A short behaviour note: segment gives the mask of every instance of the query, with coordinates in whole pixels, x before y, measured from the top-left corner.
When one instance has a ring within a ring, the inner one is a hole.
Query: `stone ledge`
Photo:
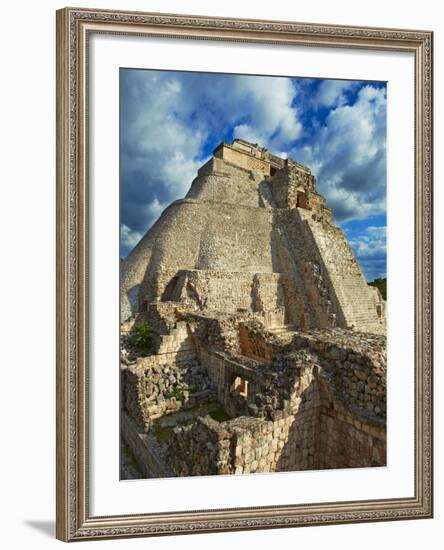
[[[169,466],[166,461],[162,451],[157,442],[154,434],[150,433],[146,434],[140,431],[135,422],[123,411],[120,417],[120,430],[121,436],[130,448],[133,454],[138,466],[142,473],[146,478],[156,478],[175,477],[174,473]]]

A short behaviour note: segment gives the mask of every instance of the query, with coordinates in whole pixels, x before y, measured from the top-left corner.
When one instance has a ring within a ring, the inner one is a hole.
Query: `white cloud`
[[[121,171],[122,221],[133,231],[143,234],[150,225],[154,222],[165,206],[173,200],[184,196],[200,165],[198,158],[205,137],[199,129],[193,128],[182,120],[181,113],[183,109],[182,83],[170,73],[159,73],[148,71],[130,71],[122,82],[122,94],[125,98],[125,103],[121,107]]]
[[[307,164],[318,177],[319,191],[325,195],[338,221],[365,217],[385,211],[385,91],[368,85],[360,90],[354,105],[345,105],[344,96],[358,84],[348,81],[322,81],[313,100],[324,106],[333,106],[323,126],[314,118],[310,123],[313,133],[308,144],[294,148],[294,142],[305,136],[295,99],[307,101],[307,92],[290,79],[252,76],[124,70],[121,81],[121,163],[122,223],[130,233],[121,235],[128,249],[152,224],[169,203],[185,196],[200,166],[205,162],[210,148],[225,138],[230,129],[234,135],[262,145],[279,154]]]
[[[165,206],[174,200],[184,197],[197,173],[198,169],[205,161],[204,145],[210,135],[213,142],[220,136],[221,142],[227,130],[234,127],[234,136],[257,142],[273,150],[281,150],[300,135],[302,127],[292,103],[296,91],[290,79],[234,75],[207,75],[199,73],[175,73],[151,71],[123,71],[121,83],[121,164],[122,220],[125,225],[135,231],[144,233],[152,224]]]
[[[350,239],[350,245],[365,273],[368,281],[377,278],[386,276],[386,226],[379,227],[373,226],[368,226],[363,233],[356,237]]]
[[[234,138],[238,138],[243,139],[252,143],[263,143],[263,137],[256,129],[252,127],[248,124],[240,124],[233,129],[233,134]]]
[[[120,238],[122,250],[124,253],[126,250],[130,250],[135,247],[142,237],[143,235],[139,232],[133,231],[126,225],[122,224],[120,230]]]
[[[363,258],[378,258],[386,255],[386,226],[379,227],[370,226],[366,228],[365,232],[358,237],[351,239],[350,244],[358,257]]]
[[[331,110],[325,121],[325,125],[317,129],[310,145],[293,149],[288,156],[309,165],[318,178],[319,191],[325,195],[338,220],[359,219],[385,212],[386,182],[386,90],[368,85],[360,90],[354,105],[341,105]]]
[[[296,91],[290,79],[284,78],[276,78],[272,80],[266,77],[237,77],[235,92],[243,104],[247,103],[249,111],[249,122],[236,127],[236,137],[250,139],[254,136],[256,142],[266,144],[270,147],[278,148],[289,141],[293,141],[301,135],[302,125],[298,119],[297,113],[292,104]]]
[[[137,101],[134,106],[136,110],[132,112],[130,107],[129,119],[123,121],[125,133],[124,150],[132,156],[124,161],[124,169],[130,175],[136,172],[144,173],[147,180],[160,181],[174,192],[181,192],[187,187],[183,180],[195,173],[198,163],[194,159],[198,154],[204,137],[201,133],[183,123],[175,113],[181,108],[182,97],[181,93],[182,87],[179,81],[168,74],[160,78],[156,73],[142,71],[142,75],[135,72],[130,84],[136,91]]]
[[[317,105],[328,107],[342,105],[346,103],[346,99],[345,92],[357,87],[358,83],[353,81],[337,80],[323,80],[318,89],[315,99]]]
[[[162,213],[168,205],[167,203],[160,203],[158,199],[154,198],[147,206],[146,208],[147,216],[151,219],[157,219]]]

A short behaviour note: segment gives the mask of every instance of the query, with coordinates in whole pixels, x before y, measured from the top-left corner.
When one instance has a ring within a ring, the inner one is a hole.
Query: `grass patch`
[[[214,399],[209,400],[198,404],[191,408],[186,410],[187,417],[183,418],[183,412],[173,413],[167,416],[170,418],[177,416],[177,423],[172,426],[162,426],[153,427],[155,436],[159,445],[162,446],[172,437],[174,427],[189,425],[196,421],[197,416],[204,416],[208,413],[211,418],[219,422],[223,422],[231,419],[223,409],[218,401]]]
[[[213,419],[219,422],[223,422],[231,419],[231,418],[221,407],[218,408],[210,411],[209,414]]]
[[[163,446],[170,438],[173,432],[173,427],[161,427],[163,428],[159,428],[155,429],[155,432],[156,438],[160,446]]]

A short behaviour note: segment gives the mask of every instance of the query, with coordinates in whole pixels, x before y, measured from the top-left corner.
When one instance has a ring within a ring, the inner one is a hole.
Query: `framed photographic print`
[[[57,260],[57,537],[64,540],[172,534],[432,517],[432,32],[66,8],[57,12]]]

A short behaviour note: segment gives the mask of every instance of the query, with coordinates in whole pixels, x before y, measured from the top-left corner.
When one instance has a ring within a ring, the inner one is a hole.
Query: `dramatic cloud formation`
[[[183,123],[175,111],[176,106],[180,108],[182,87],[180,82],[170,75],[141,71],[124,71],[121,80],[121,96],[120,119],[121,213],[122,223],[132,231],[138,233],[144,233],[152,224],[161,212],[161,205],[166,205],[172,197],[184,195],[200,164],[197,160],[200,150],[203,137],[197,129]],[[123,241],[123,252],[130,250]]]
[[[370,226],[365,229],[363,233],[357,237],[350,239],[350,244],[362,268],[366,274],[368,280],[372,280],[376,278],[386,277],[386,226],[377,227]]]
[[[309,143],[296,146],[290,153],[290,157],[296,158],[310,166],[317,176],[319,189],[326,197],[333,210],[337,221],[346,221],[352,219],[364,218],[385,212],[386,184],[386,93],[384,88],[376,88],[370,85],[365,85],[358,91],[354,105],[345,104],[331,109],[325,118],[325,123],[316,132]],[[341,81],[341,90],[345,89]]]
[[[244,77],[236,77],[236,91],[240,98],[245,99],[248,105],[248,111],[243,109],[239,113],[238,118],[246,118],[246,122],[235,127],[233,132],[234,136],[256,143],[267,143],[270,148],[278,150],[290,142],[297,139],[301,135],[302,125],[298,120],[296,110],[291,106],[295,92],[290,79],[273,79],[273,83],[269,78],[252,77],[251,79]],[[249,116],[244,116],[249,110]]]
[[[197,73],[183,73],[131,70],[121,70],[120,134],[122,223],[136,234],[147,230],[165,207],[173,200],[184,196],[199,167],[211,154],[220,141],[237,137],[265,144],[274,150],[279,150],[288,143],[297,139],[302,130],[296,110],[292,105],[295,90],[291,79],[271,79],[267,77],[246,77],[238,75],[212,75]],[[122,238],[122,253],[126,254],[130,250],[127,238]]]
[[[331,107],[345,104],[347,101],[346,92],[353,90],[359,87],[359,83],[354,81],[332,80],[324,80],[320,82],[315,98],[315,104],[321,107]]]
[[[352,220],[364,220],[361,229],[362,242],[372,237],[366,232],[375,216],[385,213],[386,90],[384,84],[333,80],[321,80],[122,69],[120,79],[120,98],[121,234],[121,254],[126,255],[170,202],[185,195],[198,169],[211,155],[213,150],[220,142],[239,137],[263,145],[276,154],[293,158],[310,166],[317,177],[319,190],[328,200],[337,222],[343,225]],[[365,258],[361,255],[360,260],[367,277],[371,277],[370,264],[375,265],[381,258]]]
[[[142,233],[132,230],[127,226],[125,224],[121,224],[120,231],[121,246],[126,249],[131,250],[135,247],[142,237]]]

